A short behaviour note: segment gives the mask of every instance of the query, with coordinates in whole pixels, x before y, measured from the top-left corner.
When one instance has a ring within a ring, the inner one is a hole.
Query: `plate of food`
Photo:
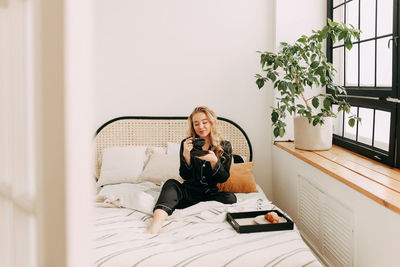
[[[260,215],[254,218],[254,221],[258,224],[265,224],[278,223],[287,222],[287,220],[285,218],[281,217],[275,212],[271,211],[273,212],[269,212],[263,215]]]

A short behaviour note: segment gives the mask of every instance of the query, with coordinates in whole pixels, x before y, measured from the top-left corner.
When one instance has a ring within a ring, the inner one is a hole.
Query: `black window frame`
[[[354,42],[353,50],[356,46],[358,50],[358,86],[346,86],[346,74],[345,70],[346,66],[346,62],[344,59],[344,80],[343,84],[346,89],[348,97],[345,98],[352,106],[375,109],[386,111],[391,113],[389,146],[389,151],[385,151],[375,147],[344,137],[344,129],[342,129],[342,136],[333,134],[333,143],[388,165],[393,166],[400,167],[400,159],[397,155],[400,150],[400,143],[399,139],[400,131],[400,102],[399,98],[400,94],[399,79],[400,79],[399,66],[400,62],[399,39],[400,20],[399,22],[399,4],[400,0],[393,0],[393,30],[392,34],[377,36],[377,10],[378,0],[375,0],[375,37]],[[390,44],[392,48],[392,87],[376,87],[377,75],[377,43],[379,39],[391,37]],[[375,69],[374,86],[366,87],[360,86],[360,53],[359,44],[368,41],[375,40]],[[334,9],[344,5],[344,21],[346,24],[346,4],[354,1],[358,1],[358,23],[357,28],[360,23],[360,2],[363,0],[343,0],[343,2],[333,7],[333,0],[327,0],[327,17],[333,20]],[[337,45],[333,46],[332,41],[328,38],[327,45],[327,60],[332,63],[334,49],[339,48],[344,45]],[[332,93],[331,89],[327,88],[326,93]]]

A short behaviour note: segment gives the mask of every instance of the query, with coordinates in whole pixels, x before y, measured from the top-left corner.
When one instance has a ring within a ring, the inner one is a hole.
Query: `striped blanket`
[[[296,228],[293,230],[244,234],[237,233],[225,220],[226,212],[247,211],[261,209],[274,209],[273,205],[266,199],[264,194],[261,192],[248,194],[237,194],[238,203],[231,205],[226,205],[213,201],[200,203],[194,206],[174,212],[165,223],[160,234],[154,235],[144,233],[152,218],[150,215],[135,210],[124,208],[112,208],[96,207],[94,230],[94,266],[99,267],[138,266],[288,266],[322,266],[304,242]]]

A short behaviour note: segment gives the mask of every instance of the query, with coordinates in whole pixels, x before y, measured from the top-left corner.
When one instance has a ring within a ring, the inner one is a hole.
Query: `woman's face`
[[[211,131],[211,123],[208,118],[206,114],[203,112],[197,112],[199,113],[195,113],[192,117],[193,126],[196,133],[200,138],[207,138],[209,135]]]

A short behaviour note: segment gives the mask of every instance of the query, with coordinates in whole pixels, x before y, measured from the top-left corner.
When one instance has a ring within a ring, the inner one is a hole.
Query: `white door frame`
[[[94,130],[92,120],[92,80],[93,22],[94,0],[0,0],[0,52],[0,95],[4,104],[0,110],[0,122],[3,128],[0,134],[0,159],[5,159],[0,172],[0,218],[0,233],[5,236],[0,244],[0,265],[8,267],[21,266],[91,266],[91,230],[92,190],[93,186],[91,141]]]

